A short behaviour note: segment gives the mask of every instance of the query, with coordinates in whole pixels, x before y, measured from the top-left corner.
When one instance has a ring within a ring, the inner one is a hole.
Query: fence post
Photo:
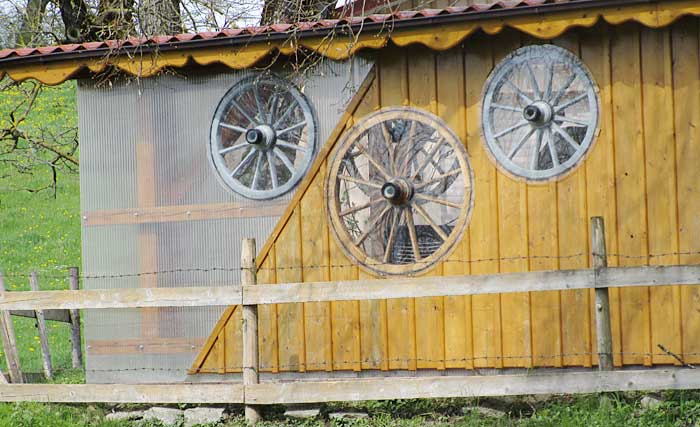
[[[245,387],[249,385],[259,383],[259,360],[258,327],[258,312],[257,305],[243,305],[242,317],[243,319],[242,327],[243,349],[243,370],[244,400],[245,398]],[[249,239],[242,240],[241,257],[241,282],[244,287],[257,284],[256,271],[256,244],[255,239]],[[261,418],[260,412],[256,406],[245,404],[245,417],[247,422],[251,424],[257,423]]]
[[[44,372],[47,379],[53,379],[53,373],[47,329],[43,310],[35,310],[36,319],[38,328],[41,346],[43,363]],[[30,286],[32,291],[40,291],[38,277],[36,272],[32,272],[30,275]]]
[[[71,325],[72,361],[73,368],[82,368],[83,360],[81,342],[81,331],[80,312],[76,309],[70,309],[69,313]],[[69,267],[69,288],[74,291],[79,289],[79,272],[77,267]]]
[[[23,383],[23,377],[21,371],[20,363],[17,351],[17,346],[13,323],[10,312],[6,310],[2,310],[0,313],[0,319],[1,333],[4,351],[11,382],[14,383]],[[4,293],[6,290],[2,273],[0,271],[0,292]]]
[[[599,360],[598,368],[602,371],[609,371],[613,369],[612,348],[612,338],[610,316],[609,291],[608,287],[599,287],[599,278],[601,270],[607,268],[607,253],[606,249],[604,221],[602,217],[591,217],[591,233],[593,260],[595,283],[595,296],[597,345]]]

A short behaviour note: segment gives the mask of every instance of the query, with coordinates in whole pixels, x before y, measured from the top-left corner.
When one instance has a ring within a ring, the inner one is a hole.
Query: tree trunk
[[[28,0],[17,37],[16,42],[16,46],[28,46],[35,45],[37,41],[41,41],[42,24],[48,3],[48,0]]]
[[[98,12],[98,37],[103,40],[112,39],[124,39],[134,34],[135,28],[133,17],[134,0],[102,0],[99,5]]]
[[[141,25],[141,31],[145,36],[162,35],[170,35],[177,34],[182,32],[182,25],[180,11],[180,0],[144,0],[139,11],[139,21]]]
[[[94,39],[95,35],[93,31],[92,23],[93,19],[84,0],[59,0],[59,6],[65,29],[65,40],[71,43],[76,43]]]

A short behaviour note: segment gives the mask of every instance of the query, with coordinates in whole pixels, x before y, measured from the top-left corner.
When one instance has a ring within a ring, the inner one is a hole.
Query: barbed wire
[[[129,273],[83,274],[76,276],[81,280],[118,279],[125,278],[138,278],[142,277],[186,273],[238,273],[244,268],[240,267],[231,267],[214,266],[210,267],[175,268],[152,271]],[[444,264],[471,264],[491,262],[499,262],[545,260],[559,260],[602,255],[595,252],[587,253],[585,251],[572,254],[564,255],[531,255],[461,259],[450,258],[438,261]],[[302,271],[306,269],[345,268],[357,268],[359,264],[343,263],[331,264],[304,264],[287,266],[259,267],[256,271],[283,271],[287,270]],[[654,253],[643,255],[633,255],[621,253],[606,253],[607,260],[616,258],[631,259],[649,259],[673,256],[681,256],[700,255],[700,251],[684,251],[678,252]],[[49,279],[69,279],[69,273],[57,274],[55,269],[45,271],[39,270],[35,272],[38,277]],[[17,279],[29,279],[31,274],[24,273],[5,273],[3,277]],[[394,265],[387,263],[378,263],[371,266]]]

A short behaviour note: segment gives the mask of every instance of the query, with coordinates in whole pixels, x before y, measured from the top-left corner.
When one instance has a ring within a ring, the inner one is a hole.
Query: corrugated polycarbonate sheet
[[[240,241],[247,237],[255,238],[260,248],[266,241],[295,190],[273,200],[251,200],[231,192],[219,178],[209,159],[209,136],[212,117],[219,101],[229,88],[252,71],[215,74],[165,75],[156,78],[107,84],[83,80],[79,86],[79,116],[81,147],[81,206],[84,224],[82,231],[84,288],[89,289],[131,287],[228,286],[239,282]],[[182,380],[225,307],[110,310],[86,310],[84,317],[85,326],[87,377],[88,382],[157,382]],[[371,62],[356,57],[352,64],[324,61],[303,74],[277,69],[275,73],[293,82],[307,96],[315,111],[318,123],[318,144],[323,145],[338,121],[347,103],[369,70]],[[148,209],[166,209],[147,221],[138,220]],[[206,212],[209,219],[186,221],[189,214]]]

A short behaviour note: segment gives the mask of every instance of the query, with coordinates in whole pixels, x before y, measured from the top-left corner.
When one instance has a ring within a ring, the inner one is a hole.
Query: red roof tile
[[[520,9],[524,13],[537,13],[542,11],[537,7],[544,5],[553,6],[558,3],[579,4],[587,4],[590,8],[601,2],[609,2],[609,0],[513,0],[487,4],[477,4],[465,7],[451,7],[444,9],[426,9],[418,11],[401,11],[391,14],[374,14],[362,17],[344,17],[340,19],[331,19],[314,22],[302,22],[294,24],[277,24],[265,26],[255,26],[239,29],[226,29],[219,31],[213,31],[165,36],[156,36],[148,38],[131,38],[119,41],[114,40],[90,42],[33,48],[6,49],[0,50],[0,61],[5,62],[21,57],[49,55],[54,55],[76,51],[90,51],[102,49],[112,49],[127,46],[155,46],[169,45],[196,40],[203,40],[225,38],[247,37],[265,35],[307,32],[313,32],[319,29],[330,29],[337,26],[358,25],[362,24],[417,20],[423,18],[430,18],[449,15],[486,15],[508,9]],[[356,0],[369,2],[373,0]]]

